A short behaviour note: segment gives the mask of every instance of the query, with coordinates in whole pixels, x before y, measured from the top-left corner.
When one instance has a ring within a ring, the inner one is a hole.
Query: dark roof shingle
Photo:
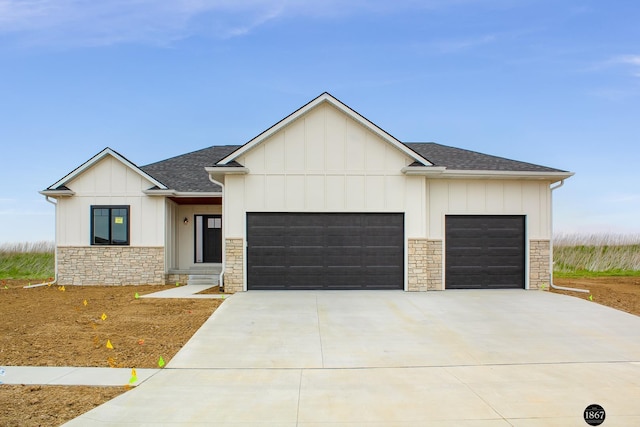
[[[141,167],[142,170],[169,188],[181,192],[218,192],[222,189],[210,181],[204,167],[213,166],[220,160],[227,156],[241,146],[235,145],[226,145],[224,146],[214,146],[178,156]],[[567,172],[562,170],[485,154],[468,150],[432,143],[404,143],[410,148],[437,166],[443,166],[451,170],[474,170],[497,171],[533,172]],[[233,161],[225,166],[234,166]],[[416,166],[422,166],[419,162]]]
[[[457,170],[475,170],[498,171],[533,172],[567,172],[562,170],[548,167],[485,154],[473,151],[442,145],[435,143],[404,143],[410,148],[431,162],[436,166],[443,166],[448,169]]]
[[[169,188],[181,192],[221,192],[220,186],[214,184],[208,179],[208,175],[204,169],[207,166],[212,166],[221,159],[237,149],[237,145],[228,145],[224,146],[214,146],[192,152],[140,167],[140,169],[160,182]]]

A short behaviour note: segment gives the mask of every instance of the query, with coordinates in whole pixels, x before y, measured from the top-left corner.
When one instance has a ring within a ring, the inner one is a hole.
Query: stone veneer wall
[[[441,240],[419,239],[408,239],[408,291],[418,291],[439,290],[443,289],[442,275],[443,261],[443,246]]]
[[[239,292],[244,290],[243,281],[243,250],[244,240],[241,238],[227,238],[225,241],[225,268],[223,280],[225,293],[232,293]]]
[[[529,289],[540,289],[543,284],[546,289],[549,289],[550,275],[550,259],[551,253],[549,240],[530,240],[529,245]]]
[[[140,284],[165,284],[164,263],[164,247],[100,246],[89,246],[85,247],[57,247],[58,284],[62,285],[117,285]]]
[[[169,285],[178,283],[183,285],[187,284],[189,278],[189,274],[177,273],[170,273],[165,275],[165,284],[169,284]]]

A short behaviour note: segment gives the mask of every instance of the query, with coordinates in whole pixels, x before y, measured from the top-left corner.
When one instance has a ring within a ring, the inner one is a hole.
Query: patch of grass
[[[24,243],[4,244],[0,245],[0,279],[32,279],[36,280],[40,279],[45,280],[53,277],[55,270],[55,247],[53,243],[49,242],[37,242],[33,243]]]
[[[554,240],[554,274],[558,277],[576,278],[581,277],[630,276],[640,276],[640,235],[591,234],[589,235],[564,235],[556,236]]]

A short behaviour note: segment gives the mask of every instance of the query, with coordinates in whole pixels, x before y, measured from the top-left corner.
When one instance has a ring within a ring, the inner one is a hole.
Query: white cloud
[[[23,44],[80,46],[107,45],[122,43],[139,43],[165,45],[177,40],[200,34],[221,38],[243,36],[272,20],[300,16],[306,17],[327,18],[366,14],[385,14],[414,9],[433,9],[461,3],[472,3],[478,0],[399,0],[392,2],[385,0],[355,0],[347,2],[342,0],[134,0],[0,0],[0,34],[10,35]]]
[[[498,38],[494,35],[485,35],[472,38],[452,40],[445,40],[434,42],[433,45],[436,49],[446,53],[455,52],[495,42]]]
[[[617,57],[617,61],[621,63],[630,64],[638,66],[640,66],[640,55],[624,55]]]
[[[634,77],[640,77],[640,54],[627,54],[615,56],[595,64],[588,68],[587,71],[594,72],[610,71],[611,69],[618,70],[622,70]],[[638,97],[640,94],[640,88],[637,84],[627,85],[623,87],[602,87],[591,90],[590,94],[597,97],[616,102]]]
[[[210,34],[219,38],[245,34],[255,27],[279,16],[282,12],[285,1],[245,0],[240,1],[224,0],[184,0],[178,1],[146,0],[0,0],[0,33],[15,35],[22,43],[37,44],[92,45],[107,45],[130,42],[136,43],[165,44],[200,33]]]
[[[634,70],[633,75],[637,77],[640,77],[640,55],[623,55],[618,58],[618,59],[620,63],[630,65],[634,67]]]
[[[614,57],[602,64],[606,67],[615,66],[630,66],[632,70],[632,74],[637,77],[640,77],[640,55],[636,54],[629,54],[625,55],[621,55]]]

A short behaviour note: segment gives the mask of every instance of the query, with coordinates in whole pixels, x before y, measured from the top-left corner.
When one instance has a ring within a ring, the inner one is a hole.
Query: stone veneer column
[[[442,240],[418,239],[408,239],[408,269],[407,273],[408,281],[408,291],[442,290],[442,264],[443,260],[442,255]]]
[[[549,289],[550,275],[550,258],[551,254],[550,249],[550,240],[530,240],[529,245],[529,289],[540,289],[544,283],[546,289]]]
[[[241,238],[225,238],[225,268],[223,280],[225,293],[232,293],[239,292],[244,290],[243,283],[243,250],[244,240]]]
[[[117,285],[140,284],[165,284],[164,263],[164,247],[99,246],[77,247],[57,247],[58,284],[62,285]]]
[[[428,290],[444,290],[443,275],[443,271],[444,267],[443,262],[444,261],[443,254],[443,240],[427,240],[427,250],[428,258],[427,262],[428,284]]]

